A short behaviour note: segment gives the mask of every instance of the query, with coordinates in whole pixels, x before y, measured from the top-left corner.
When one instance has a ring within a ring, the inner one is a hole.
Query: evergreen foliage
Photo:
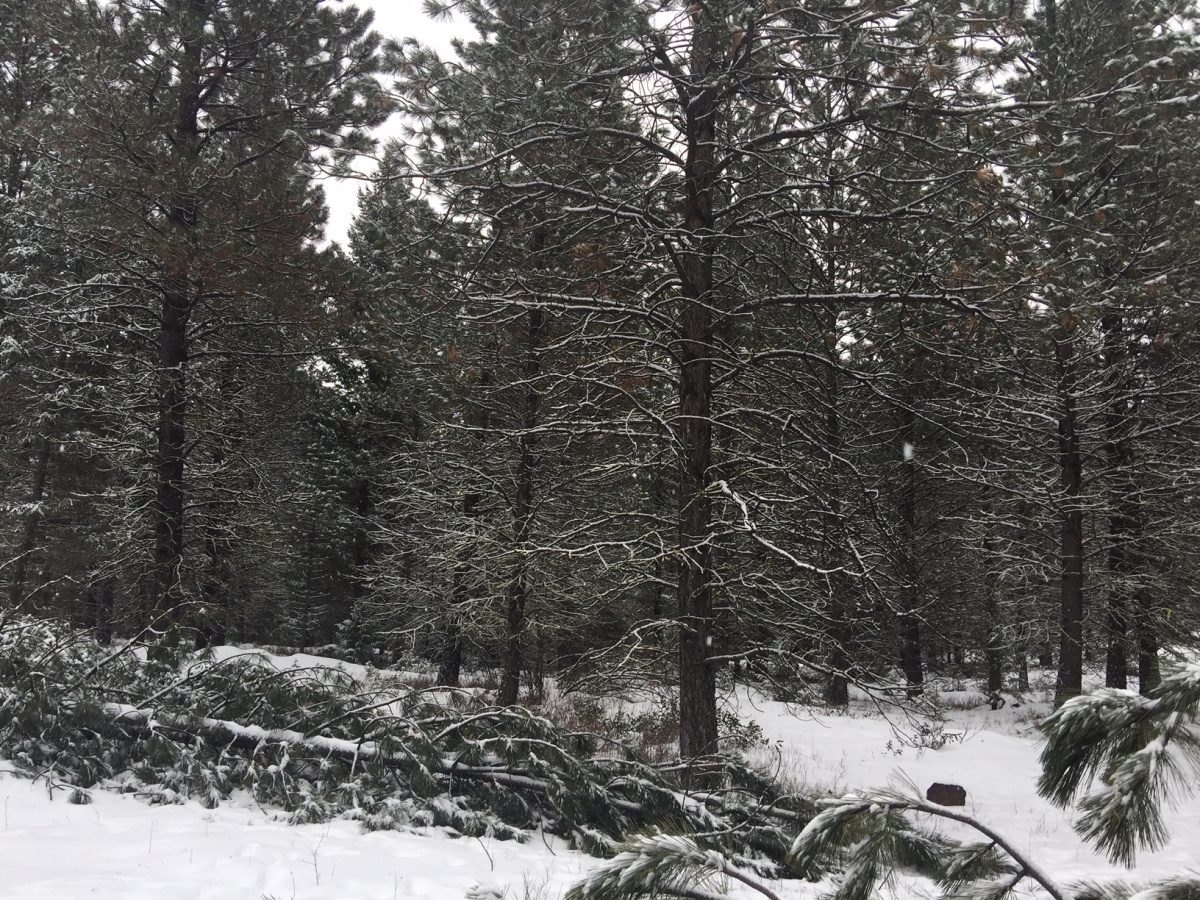
[[[395,99],[378,94],[379,63],[366,21],[350,14],[314,19],[278,41],[335,41],[355,86],[259,160],[278,110],[231,74],[217,76],[233,49],[215,41],[200,75],[216,79],[195,165],[196,200],[210,221],[153,236],[184,185],[173,116],[132,103],[144,147],[113,145],[111,89],[139,98],[141,54],[182,71],[150,34],[186,28],[187,14],[128,2],[120,16],[59,4],[10,3],[4,32],[4,578],[9,605],[27,605],[128,636],[144,624],[154,579],[178,579],[201,640],[260,639],[306,646],[336,635],[460,663],[505,663],[510,692],[551,670],[678,681],[680,560],[712,546],[700,594],[717,604],[686,678],[709,730],[711,688],[724,665],[793,686],[820,672],[829,698],[844,703],[850,680],[917,691],[931,668],[978,667],[985,656],[989,691],[1020,683],[1030,655],[1060,647],[1064,620],[1051,607],[1068,518],[1072,535],[1098,537],[1080,558],[1089,593],[1083,612],[1071,606],[1069,627],[1104,643],[1114,686],[1133,675],[1133,650],[1151,687],[1157,646],[1187,633],[1196,376],[1188,300],[1194,42],[1186,3],[1137,5],[1097,14],[1083,0],[1020,19],[1020,8],[982,9],[965,33],[953,15],[890,16],[855,26],[856,40],[840,44],[817,22],[735,4],[657,17],[639,3],[463,7],[479,37],[444,61],[412,44],[397,45]],[[679,154],[692,123],[674,118],[678,89],[714,90],[722,123],[714,134],[709,458],[701,497],[709,537],[684,552],[679,530],[682,313],[690,308],[679,267],[693,241],[680,221],[691,170]],[[182,563],[163,576],[158,425],[163,254],[192,245]],[[366,193],[348,257],[311,249],[322,215],[313,175],[367,144],[351,125],[379,121],[392,99],[412,118]],[[1071,409],[1078,486],[1058,483],[1055,424]],[[689,40],[738,33],[691,75]],[[1020,110],[992,102],[1014,53],[1030,65],[1001,91],[1031,105]],[[856,92],[830,72],[872,71]],[[884,85],[905,83],[906,104],[888,104]],[[157,160],[154,180],[137,176],[138,154]],[[280,58],[253,63],[286,81]]]
[[[1047,739],[1042,755],[1043,774],[1038,785],[1040,793],[1061,807],[1075,803],[1081,814],[1076,824],[1077,831],[1118,863],[1132,867],[1138,849],[1161,849],[1169,837],[1163,814],[1176,796],[1193,791],[1200,768],[1200,735],[1195,727],[1200,719],[1200,665],[1189,663],[1173,668],[1157,685],[1141,695],[1122,689],[1104,688],[1066,703],[1040,726]]]
[[[251,794],[259,804],[282,809],[294,823],[324,821],[336,816],[358,820],[368,829],[437,826],[464,834],[523,840],[535,829],[562,836],[587,851],[607,855],[628,835],[654,825],[699,835],[711,846],[746,854],[761,871],[772,871],[787,851],[790,830],[807,819],[808,801],[780,795],[777,787],[730,754],[709,760],[726,788],[720,795],[692,796],[680,790],[677,765],[652,765],[618,744],[602,755],[590,755],[590,735],[570,733],[530,710],[490,705],[482,692],[442,687],[415,688],[377,671],[359,682],[337,667],[276,668],[263,656],[249,652],[222,660],[184,648],[171,633],[153,642],[102,646],[86,635],[47,621],[8,616],[0,624],[0,748],[24,773],[70,792],[104,788],[134,793],[154,804],[195,798],[211,808],[239,790]]]
[[[115,782],[157,798],[249,791],[305,820],[352,814],[372,828],[427,821],[475,834],[542,827],[619,856],[587,890],[702,895],[708,882],[783,860],[808,809],[724,753],[718,684],[736,679],[844,707],[856,686],[890,702],[934,704],[931,674],[979,678],[993,698],[1028,691],[1030,661],[1059,670],[1041,788],[1057,804],[1080,803],[1079,832],[1122,864],[1168,839],[1162,807],[1187,784],[1197,756],[1195,666],[1160,673],[1162,651],[1196,645],[1200,409],[1197,13],[1192,0],[775,4],[730,0],[485,0],[429,5],[475,29],[446,59],[408,39],[384,44],[365,12],[327,0],[0,0],[0,589],[4,749],[31,772],[77,791]],[[883,791],[832,804],[794,847],[801,874],[840,869],[839,896],[860,900],[898,868],[929,873],[949,896],[1001,897],[1033,872],[1013,855],[948,841],[912,824],[922,800]],[[631,747],[608,751],[520,706],[553,676],[569,687],[650,689],[671,695],[679,760],[657,766]],[[328,646],[357,660],[437,662],[437,688],[350,680],[339,669],[281,672],[251,655],[221,662],[190,649],[229,641]],[[406,118],[362,200],[347,250],[322,248],[322,173],[342,173],[394,108]],[[458,685],[470,667],[498,671],[497,706]],[[1080,701],[1085,663],[1104,656],[1106,689]]]

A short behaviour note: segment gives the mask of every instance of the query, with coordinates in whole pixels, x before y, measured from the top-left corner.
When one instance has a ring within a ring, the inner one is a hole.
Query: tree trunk
[[[841,464],[840,422],[838,406],[839,398],[836,362],[836,312],[827,339],[829,352],[826,382],[826,440],[829,495],[825,510],[823,527],[827,570],[826,582],[830,600],[830,609],[827,634],[830,648],[826,701],[832,706],[846,706],[849,702],[850,645],[852,637],[853,582],[843,568],[845,561],[846,532],[840,493],[840,480],[838,470]]]
[[[988,630],[985,647],[985,659],[987,674],[987,689],[989,693],[995,694],[1003,689],[1003,664],[1004,660],[1003,643],[1001,636],[1003,625],[1001,619],[997,585],[990,584],[985,586],[985,612]],[[989,558],[993,557],[995,549],[990,538],[984,545]]]
[[[27,514],[20,544],[14,559],[9,592],[8,605],[11,610],[27,611],[24,590],[28,560],[36,546],[37,533],[41,518],[40,505],[43,499],[51,448],[49,437],[43,437],[39,444],[38,456],[34,471],[30,497],[31,509]]]
[[[528,311],[523,421],[514,505],[514,545],[517,555],[508,591],[507,630],[499,703],[503,706],[515,705],[518,699],[522,664],[522,643],[529,590],[527,547],[532,531],[534,512],[534,474],[537,463],[537,439],[534,432],[538,422],[540,402],[537,380],[540,370],[540,344],[544,313],[535,306]]]
[[[901,423],[900,430],[902,461],[900,507],[900,516],[902,527],[901,567],[903,598],[903,610],[898,622],[901,645],[900,662],[908,687],[907,692],[911,698],[923,693],[923,676],[921,624],[918,612],[920,601],[916,561],[916,525],[917,503],[915,450],[916,446],[916,416],[910,400],[900,411]]]
[[[1017,671],[1018,677],[1018,691],[1025,693],[1030,690],[1030,684],[1028,666],[1028,647],[1026,641],[1022,641],[1018,651],[1018,667]]]
[[[1128,685],[1128,664],[1125,645],[1127,634],[1127,615],[1124,592],[1118,587],[1110,594],[1106,620],[1108,643],[1106,654],[1106,674],[1105,683],[1107,687],[1125,689]]]
[[[455,687],[460,685],[463,656],[463,642],[461,624],[457,609],[451,610],[445,621],[442,646],[439,653],[439,666],[436,678],[436,685]],[[456,579],[455,592],[459,589],[458,579]]]
[[[190,309],[185,275],[170,275],[165,293],[160,334],[160,390],[157,467],[157,492],[155,510],[155,553],[150,598],[150,610],[174,610],[181,600],[179,576],[183,556],[185,491],[184,486],[187,340],[186,325]]]
[[[709,659],[712,644],[713,578],[711,555],[712,523],[708,493],[712,446],[712,361],[715,354],[712,309],[713,270],[712,239],[715,180],[716,91],[709,83],[718,68],[718,44],[709,11],[699,4],[692,11],[691,83],[683,107],[687,129],[685,243],[681,256],[682,307],[680,319],[679,439],[680,447],[679,508],[679,536],[680,558],[678,592],[680,659],[680,753],[685,760],[717,751],[716,677]],[[690,771],[685,778],[691,787],[704,787],[705,777]]]
[[[180,575],[184,551],[185,467],[185,424],[187,408],[186,366],[188,358],[187,324],[195,299],[189,272],[189,233],[196,227],[199,211],[185,167],[168,215],[175,237],[165,264],[159,345],[160,369],[154,563],[149,594],[149,610],[174,611],[181,602]],[[180,152],[187,162],[194,162],[199,150],[199,124],[202,90],[202,45],[207,15],[207,0],[190,0],[186,11],[179,12],[189,20],[183,31],[183,61],[181,67],[176,132]]]
[[[1004,686],[1005,632],[1012,636],[1011,623],[1003,622],[1001,597],[1005,587],[1003,581],[995,570],[996,562],[1002,558],[999,544],[990,533],[985,533],[982,543],[982,576],[984,595],[984,612],[986,631],[984,646],[984,654],[988,692],[995,698]],[[996,519],[993,503],[986,499],[982,505],[982,516],[986,522]],[[1017,643],[1010,639],[1009,644]]]
[[[1132,447],[1129,440],[1131,428],[1126,368],[1127,349],[1124,317],[1119,312],[1106,314],[1102,320],[1104,336],[1103,351],[1107,400],[1105,415],[1105,452],[1110,470],[1109,479],[1113,495],[1108,525],[1108,563],[1110,582],[1107,617],[1108,643],[1106,665],[1106,686],[1126,689],[1129,673],[1127,643],[1130,620],[1130,608],[1134,602],[1135,581],[1142,568],[1139,564],[1139,541],[1142,530],[1142,517],[1134,475]]]
[[[232,549],[230,540],[222,535],[216,525],[210,525],[205,531],[203,543],[208,560],[205,575],[200,590],[202,605],[196,615],[196,649],[224,645],[227,635],[228,612],[231,605],[227,559]],[[301,610],[303,620],[300,630],[299,644],[302,649],[317,642],[311,631],[317,587],[316,556],[313,546],[314,537],[310,529],[306,537],[305,556],[306,560],[304,592]]]
[[[1109,533],[1108,567],[1112,581],[1107,604],[1106,625],[1107,637],[1105,686],[1123,689],[1127,687],[1129,670],[1126,646],[1129,621],[1129,605],[1130,551],[1125,542],[1128,538],[1129,523],[1126,517],[1118,511],[1109,516]]]
[[[98,594],[94,596],[95,602],[92,618],[97,641],[105,647],[111,643],[113,634],[113,615],[115,603],[114,579],[110,577],[104,579],[100,587]]]
[[[1155,622],[1156,616],[1155,603],[1149,591],[1143,589],[1136,592],[1136,617],[1138,644],[1139,676],[1139,693],[1146,694],[1160,683],[1161,677],[1158,653],[1159,644]]]
[[[1057,706],[1082,692],[1083,634],[1083,513],[1081,502],[1082,468],[1076,410],[1077,362],[1074,355],[1073,339],[1074,325],[1064,313],[1064,321],[1055,340],[1055,353],[1058,376],[1058,391],[1060,404],[1059,433],[1059,457],[1062,490],[1060,647],[1055,700]]]
[[[463,548],[456,563],[451,592],[450,605],[444,614],[442,642],[438,652],[439,666],[436,685],[457,687],[460,683],[464,649],[462,619],[470,599],[467,575],[470,552],[469,548]],[[477,493],[469,492],[464,495],[462,503],[464,516],[470,518],[476,515],[476,507],[482,497]]]
[[[113,622],[114,592],[113,578],[104,578],[100,583],[94,582],[89,584],[85,599],[85,610],[87,623],[94,629],[98,643],[104,645],[111,643]]]

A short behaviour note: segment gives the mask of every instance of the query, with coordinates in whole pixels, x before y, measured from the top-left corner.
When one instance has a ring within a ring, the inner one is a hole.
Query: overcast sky
[[[451,55],[450,42],[454,36],[470,37],[474,32],[461,17],[448,22],[431,20],[425,15],[421,0],[358,0],[355,4],[361,8],[372,8],[375,12],[374,28],[386,38],[412,37],[432,47],[445,56]],[[330,215],[326,231],[328,239],[343,243],[357,208],[357,193],[363,182],[359,180],[329,180],[324,184]],[[376,136],[381,138],[386,136],[388,129],[386,125]]]

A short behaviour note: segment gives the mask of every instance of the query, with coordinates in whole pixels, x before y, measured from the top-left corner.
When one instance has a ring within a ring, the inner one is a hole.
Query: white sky
[[[372,8],[375,12],[374,28],[385,38],[414,38],[438,51],[442,56],[451,56],[450,40],[455,37],[471,37],[474,33],[470,25],[460,17],[449,21],[433,21],[425,15],[422,0],[359,0],[354,4],[362,8]],[[327,179],[324,184],[330,214],[326,229],[327,238],[344,244],[352,220],[356,212],[358,191],[363,184],[361,180],[341,180]],[[388,135],[389,127],[395,127],[388,123],[374,135],[382,140]],[[370,172],[370,162],[364,160],[358,169]]]

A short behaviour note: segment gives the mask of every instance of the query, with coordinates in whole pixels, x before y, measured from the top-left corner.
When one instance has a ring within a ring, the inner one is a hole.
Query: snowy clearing
[[[163,897],[268,900],[394,900],[398,898],[509,898],[513,900],[555,900],[599,861],[569,848],[558,839],[535,836],[525,843],[453,836],[446,830],[362,832],[357,822],[341,820],[315,825],[288,825],[282,812],[261,809],[243,793],[209,811],[193,800],[179,805],[149,805],[137,796],[93,789],[89,805],[70,804],[67,789],[17,776],[7,767],[0,771],[2,897],[63,900],[75,898],[158,900]],[[1134,873],[1121,872],[1085,847],[1072,830],[1068,816],[1037,796],[1038,750],[1033,724],[1048,708],[1044,702],[1024,702],[993,712],[977,694],[941,695],[948,706],[946,723],[934,724],[876,714],[814,715],[741,689],[725,701],[742,718],[757,721],[767,739],[751,755],[786,779],[831,794],[910,781],[922,791],[933,781],[959,783],[967,789],[967,812],[997,828],[1062,882],[1109,877],[1142,878],[1180,873],[1200,860],[1200,799],[1190,797],[1170,818],[1173,840],[1163,852],[1142,855]],[[814,898],[822,886],[787,880],[771,885],[784,898]],[[929,884],[901,877],[893,885],[899,898],[929,896]],[[278,666],[331,664],[327,659],[275,657]],[[732,896],[759,896],[740,885],[718,885]]]

